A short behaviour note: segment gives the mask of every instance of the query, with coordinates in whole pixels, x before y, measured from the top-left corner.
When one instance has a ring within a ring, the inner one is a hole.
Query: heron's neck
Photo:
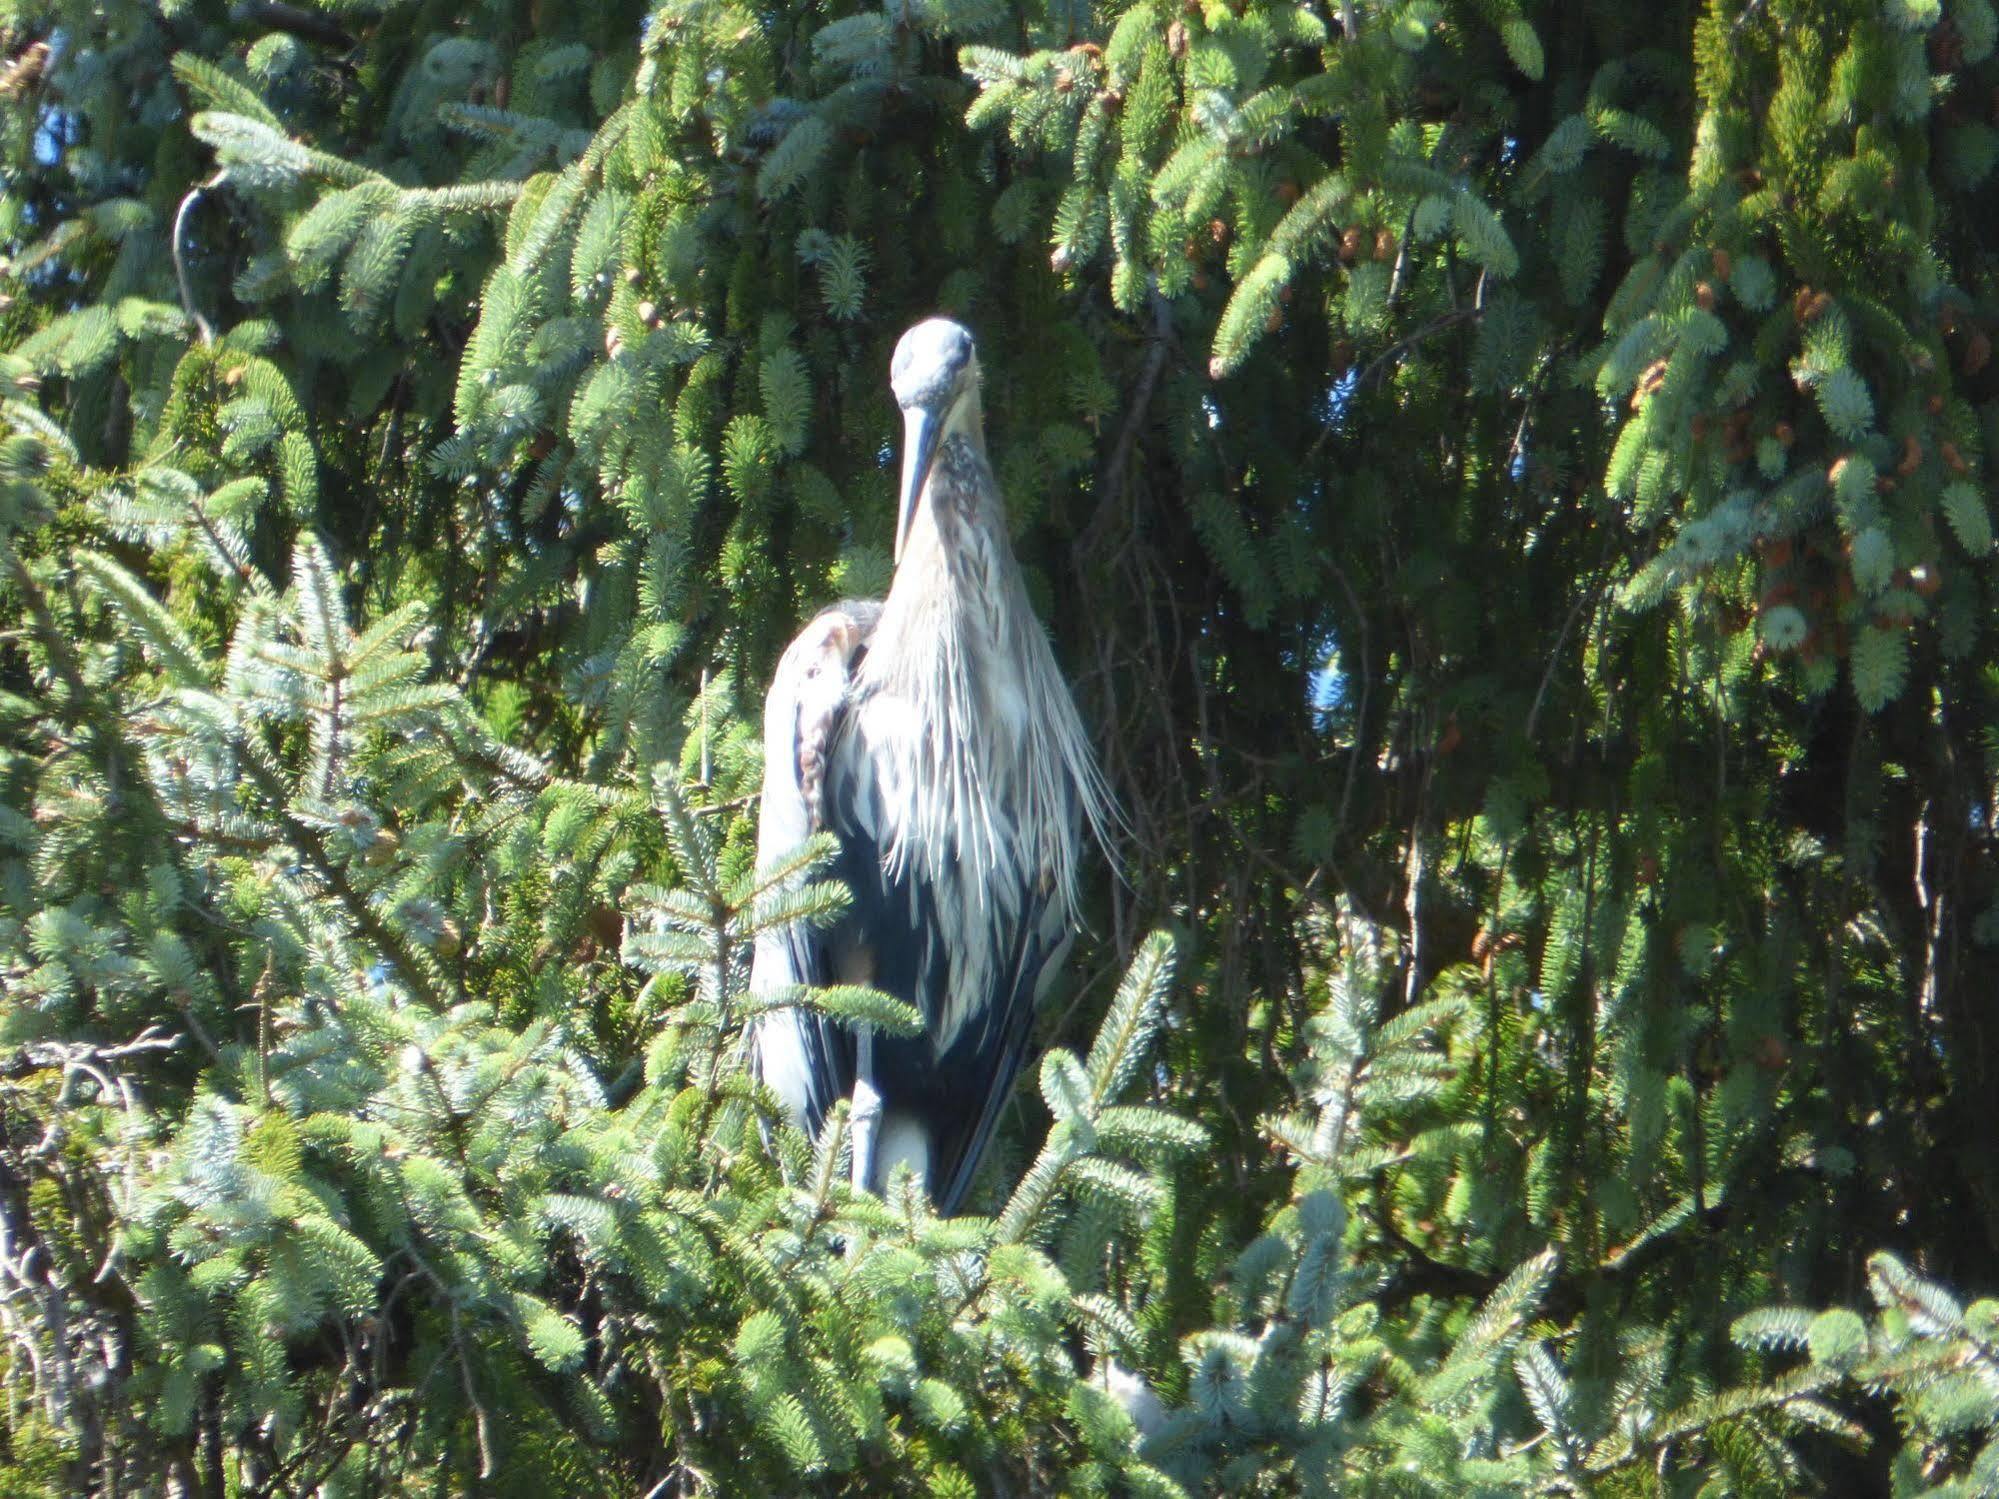
[[[1009,614],[1020,595],[1017,566],[1012,556],[1001,499],[986,454],[978,396],[972,392],[945,419],[932,468],[914,512],[877,634],[895,642],[896,649],[870,657],[904,663],[933,662],[963,644],[991,644],[1005,631]]]
[[[884,764],[893,764],[885,868],[915,861],[939,882],[957,864],[986,875],[1012,869],[1057,892],[1063,907],[1074,913],[1080,857],[1079,819],[1105,840],[1114,812],[1071,699],[1027,595],[1012,549],[997,483],[987,462],[976,400],[963,402],[944,432],[861,673],[862,716],[878,729]]]

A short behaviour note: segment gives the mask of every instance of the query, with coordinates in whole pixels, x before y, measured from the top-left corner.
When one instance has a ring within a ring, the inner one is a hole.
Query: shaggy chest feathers
[[[1084,822],[1101,834],[1108,804],[1076,710],[1023,588],[983,452],[956,433],[941,445],[931,479],[831,753],[831,774],[851,787],[855,826],[838,830],[848,842],[874,845],[887,895],[911,903],[933,904],[944,928],[963,934],[945,991],[923,1005],[935,1048],[948,1050],[992,975],[983,956],[1005,962],[998,934],[1015,928],[1031,906],[1073,925]]]

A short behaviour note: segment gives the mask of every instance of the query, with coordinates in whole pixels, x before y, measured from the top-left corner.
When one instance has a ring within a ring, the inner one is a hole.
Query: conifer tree
[[[920,5],[254,3],[11,0],[0,15],[0,1493],[1984,1494],[1999,1488],[1999,1158],[1985,1145],[1999,1068],[1991,482],[1999,19],[1987,0],[1732,0],[1685,8],[1425,0],[927,0]],[[843,1113],[809,1143],[746,1066],[758,1002],[894,1031],[919,1017],[867,988],[747,995],[755,935],[842,909],[824,839],[756,866],[760,695],[779,650],[816,605],[888,586],[894,530],[889,348],[916,317],[946,311],[979,332],[994,460],[1029,581],[1131,825],[965,1217],[939,1221],[906,1179],[879,1199],[850,1188]]]

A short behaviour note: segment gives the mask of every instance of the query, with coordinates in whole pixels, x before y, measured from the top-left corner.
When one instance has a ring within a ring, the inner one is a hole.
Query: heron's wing
[[[841,931],[851,934],[849,981],[866,982],[917,1007],[926,1032],[916,1037],[874,1037],[874,1082],[885,1102],[885,1131],[906,1120],[922,1130],[927,1182],[940,1212],[951,1213],[962,1199],[1027,1052],[1038,1004],[1072,937],[1053,872],[1002,857],[990,868],[955,860],[933,876],[931,861],[885,857],[891,822],[886,803],[899,792],[873,744],[892,735],[906,710],[900,703],[873,698],[862,701],[841,728],[829,766],[825,811],[843,846],[837,868],[856,902]]]
[[[760,864],[777,859],[826,826],[824,793],[827,758],[847,708],[849,687],[880,614],[880,605],[871,601],[847,601],[824,610],[809,623],[780,659],[765,705],[764,767],[758,846]],[[757,1055],[763,1077],[805,1127],[815,1135],[834,1102],[851,1090],[854,1073],[853,1038],[812,1012],[790,1008],[763,1016],[758,1025]],[[840,935],[801,924],[757,936],[752,966],[751,992],[762,996],[794,985],[823,986],[837,982],[848,967]]]
[[[1051,889],[1033,897],[1010,933],[993,932],[992,938],[1008,949],[995,967],[994,1001],[982,1023],[968,1024],[938,1058],[938,1071],[955,1093],[951,1078],[963,1078],[961,1100],[954,1108],[947,1093],[932,1131],[934,1197],[941,1213],[955,1212],[971,1183],[1025,1059],[1040,1001],[1061,965],[1074,934]],[[975,1100],[976,1110],[964,1106]]]

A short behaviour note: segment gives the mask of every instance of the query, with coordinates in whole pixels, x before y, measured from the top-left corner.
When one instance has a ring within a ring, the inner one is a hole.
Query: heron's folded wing
[[[1005,950],[996,953],[993,1003],[982,1024],[967,1025],[939,1059],[939,1072],[946,1077],[964,1077],[968,1084],[967,1107],[948,1113],[933,1137],[935,1197],[940,1213],[954,1213],[966,1195],[1027,1055],[1040,1002],[1065,957],[1074,933],[1051,890],[1028,898],[1019,920],[1009,931],[992,933]]]
[[[827,826],[824,801],[828,758],[846,708],[848,689],[879,616],[881,606],[871,601],[847,601],[824,610],[807,625],[781,658],[765,704],[764,767],[759,829],[759,863],[772,863]],[[814,1135],[834,1103],[852,1089],[855,1062],[851,1037],[812,1012],[794,1008],[770,1013],[759,1021],[756,1050],[763,1078]],[[793,985],[823,986],[841,981],[840,938],[802,923],[757,936],[750,986],[755,995],[771,995]]]
[[[843,754],[835,758],[840,794],[832,806],[842,841],[841,872],[855,894],[851,926],[874,985],[915,1005],[926,1020],[925,1033],[912,1037],[877,1036],[874,1041],[875,1080],[893,1117],[916,1120],[926,1141],[926,1171],[933,1200],[942,1214],[955,1211],[963,1199],[1030,1047],[1036,1010],[1071,941],[1072,932],[1053,883],[1012,867],[994,872],[957,866],[934,885],[918,861],[885,870],[879,844],[881,790],[862,756]]]

